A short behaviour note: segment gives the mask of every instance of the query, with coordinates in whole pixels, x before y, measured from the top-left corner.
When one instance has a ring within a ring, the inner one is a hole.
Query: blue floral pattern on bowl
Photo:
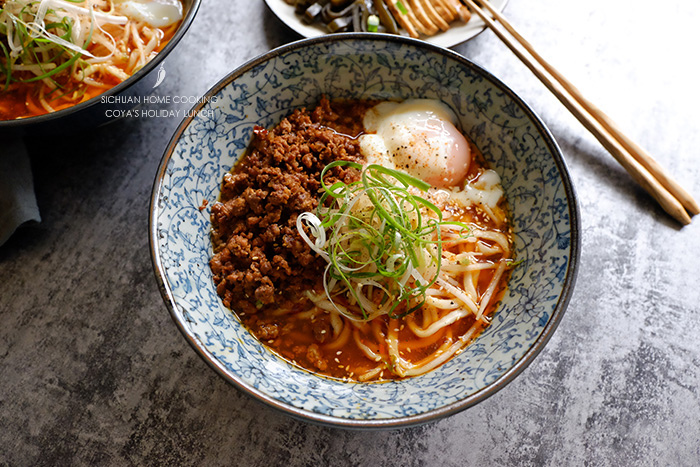
[[[540,120],[511,90],[484,70],[451,51],[414,40],[381,35],[339,34],[294,43],[272,51],[242,66],[214,87],[181,125],[165,153],[152,194],[150,226],[152,257],[161,292],[176,324],[193,347],[222,376],[243,391],[295,417],[326,424],[358,428],[394,427],[418,424],[460,411],[490,396],[523,370],[548,341],[562,316],[574,285],[579,246],[577,208],[571,182],[557,145]],[[281,359],[256,340],[223,305],[215,291],[208,262],[213,253],[210,238],[210,205],[218,199],[221,179],[244,153],[255,125],[270,127],[297,107],[315,105],[322,93],[332,98],[379,99],[437,98],[450,106],[458,116],[462,130],[473,140],[500,176],[513,212],[516,258],[523,261],[513,272],[507,291],[490,327],[462,353],[427,375],[395,382],[362,384],[342,382],[314,375]]]

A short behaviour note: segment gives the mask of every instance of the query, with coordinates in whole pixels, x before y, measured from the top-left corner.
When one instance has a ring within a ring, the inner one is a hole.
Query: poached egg
[[[449,107],[437,100],[425,99],[412,99],[401,102],[383,102],[368,110],[364,117],[363,123],[368,133],[360,136],[360,148],[368,163],[374,163],[405,172],[428,183],[437,188],[447,188],[454,187],[462,183],[467,175],[471,160],[471,153],[467,140],[456,127],[457,119]]]

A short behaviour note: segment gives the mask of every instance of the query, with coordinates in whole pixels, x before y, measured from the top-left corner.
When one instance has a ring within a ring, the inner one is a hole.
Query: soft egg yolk
[[[370,131],[375,131],[376,135],[366,135],[367,141],[360,145],[368,161],[375,161],[408,173],[436,187],[445,188],[457,186],[467,177],[471,159],[470,147],[466,139],[453,123],[456,119],[450,109],[439,101],[423,99],[418,99],[399,103],[382,103],[371,110],[365,118],[365,126]]]
[[[449,187],[456,186],[466,178],[471,160],[469,145],[465,138],[451,122],[441,119],[431,113],[427,112],[403,116],[391,125],[393,131],[391,136],[384,138],[388,151],[392,156],[396,167],[413,175],[436,187]]]

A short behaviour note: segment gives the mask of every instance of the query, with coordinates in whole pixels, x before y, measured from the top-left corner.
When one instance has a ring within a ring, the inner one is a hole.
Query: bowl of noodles
[[[579,250],[579,218],[573,187],[560,151],[543,122],[506,85],[480,67],[452,51],[406,37],[350,33],[307,39],[278,48],[241,66],[213,87],[180,125],[165,152],[153,188],[149,221],[152,261],[163,299],[176,325],[193,348],[222,377],[243,392],[291,416],[316,423],[349,428],[393,428],[425,423],[463,410],[492,395],[523,371],[544,347],[563,316],[574,286]]]
[[[53,131],[84,129],[110,121],[137,105],[161,83],[164,76],[162,61],[174,49],[189,27],[198,9],[200,0],[0,0],[0,133],[25,134],[27,129]]]

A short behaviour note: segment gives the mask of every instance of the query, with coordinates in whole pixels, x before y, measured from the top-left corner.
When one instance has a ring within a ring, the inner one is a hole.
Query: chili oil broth
[[[392,320],[387,316],[381,316],[368,323],[355,326],[343,317],[344,326],[338,338],[319,343],[319,329],[332,334],[332,329],[323,322],[328,320],[328,314],[320,309],[309,319],[307,312],[314,308],[314,304],[306,298],[298,298],[293,310],[266,309],[252,315],[238,314],[242,322],[259,340],[284,359],[311,372],[342,380],[361,381],[359,377],[383,363],[388,367],[370,382],[402,379],[392,371],[386,344],[380,335],[386,336],[391,320],[398,330],[399,354],[405,360],[414,364],[429,356],[448,341],[453,342],[476,326],[472,338],[463,348],[480,335],[489,324],[505,292],[510,273],[508,268],[500,279],[493,296],[484,313],[484,319],[477,321],[475,315],[471,314],[425,338],[419,338],[408,328],[406,320],[415,320],[419,327],[423,327],[423,313],[421,309],[406,317]],[[451,207],[452,214],[460,217],[461,222],[505,233],[512,244],[512,229],[508,221],[498,225],[480,208],[475,205],[458,211]],[[474,144],[468,139],[473,159],[465,182],[474,181],[488,166],[483,156]],[[479,298],[486,291],[495,273],[494,268],[480,271],[476,288]],[[383,359],[379,362],[370,359],[357,345],[355,335],[376,353],[383,354]],[[279,332],[278,337],[266,339],[264,330],[274,326]],[[351,335],[342,346],[336,345],[346,328],[351,329]],[[449,244],[444,244],[444,249],[458,254],[461,250],[453,250]],[[502,199],[499,207],[508,213],[506,201]],[[314,288],[316,293],[324,293],[320,282]],[[493,242],[481,239],[489,246],[493,246]],[[494,258],[493,263],[502,258]]]

